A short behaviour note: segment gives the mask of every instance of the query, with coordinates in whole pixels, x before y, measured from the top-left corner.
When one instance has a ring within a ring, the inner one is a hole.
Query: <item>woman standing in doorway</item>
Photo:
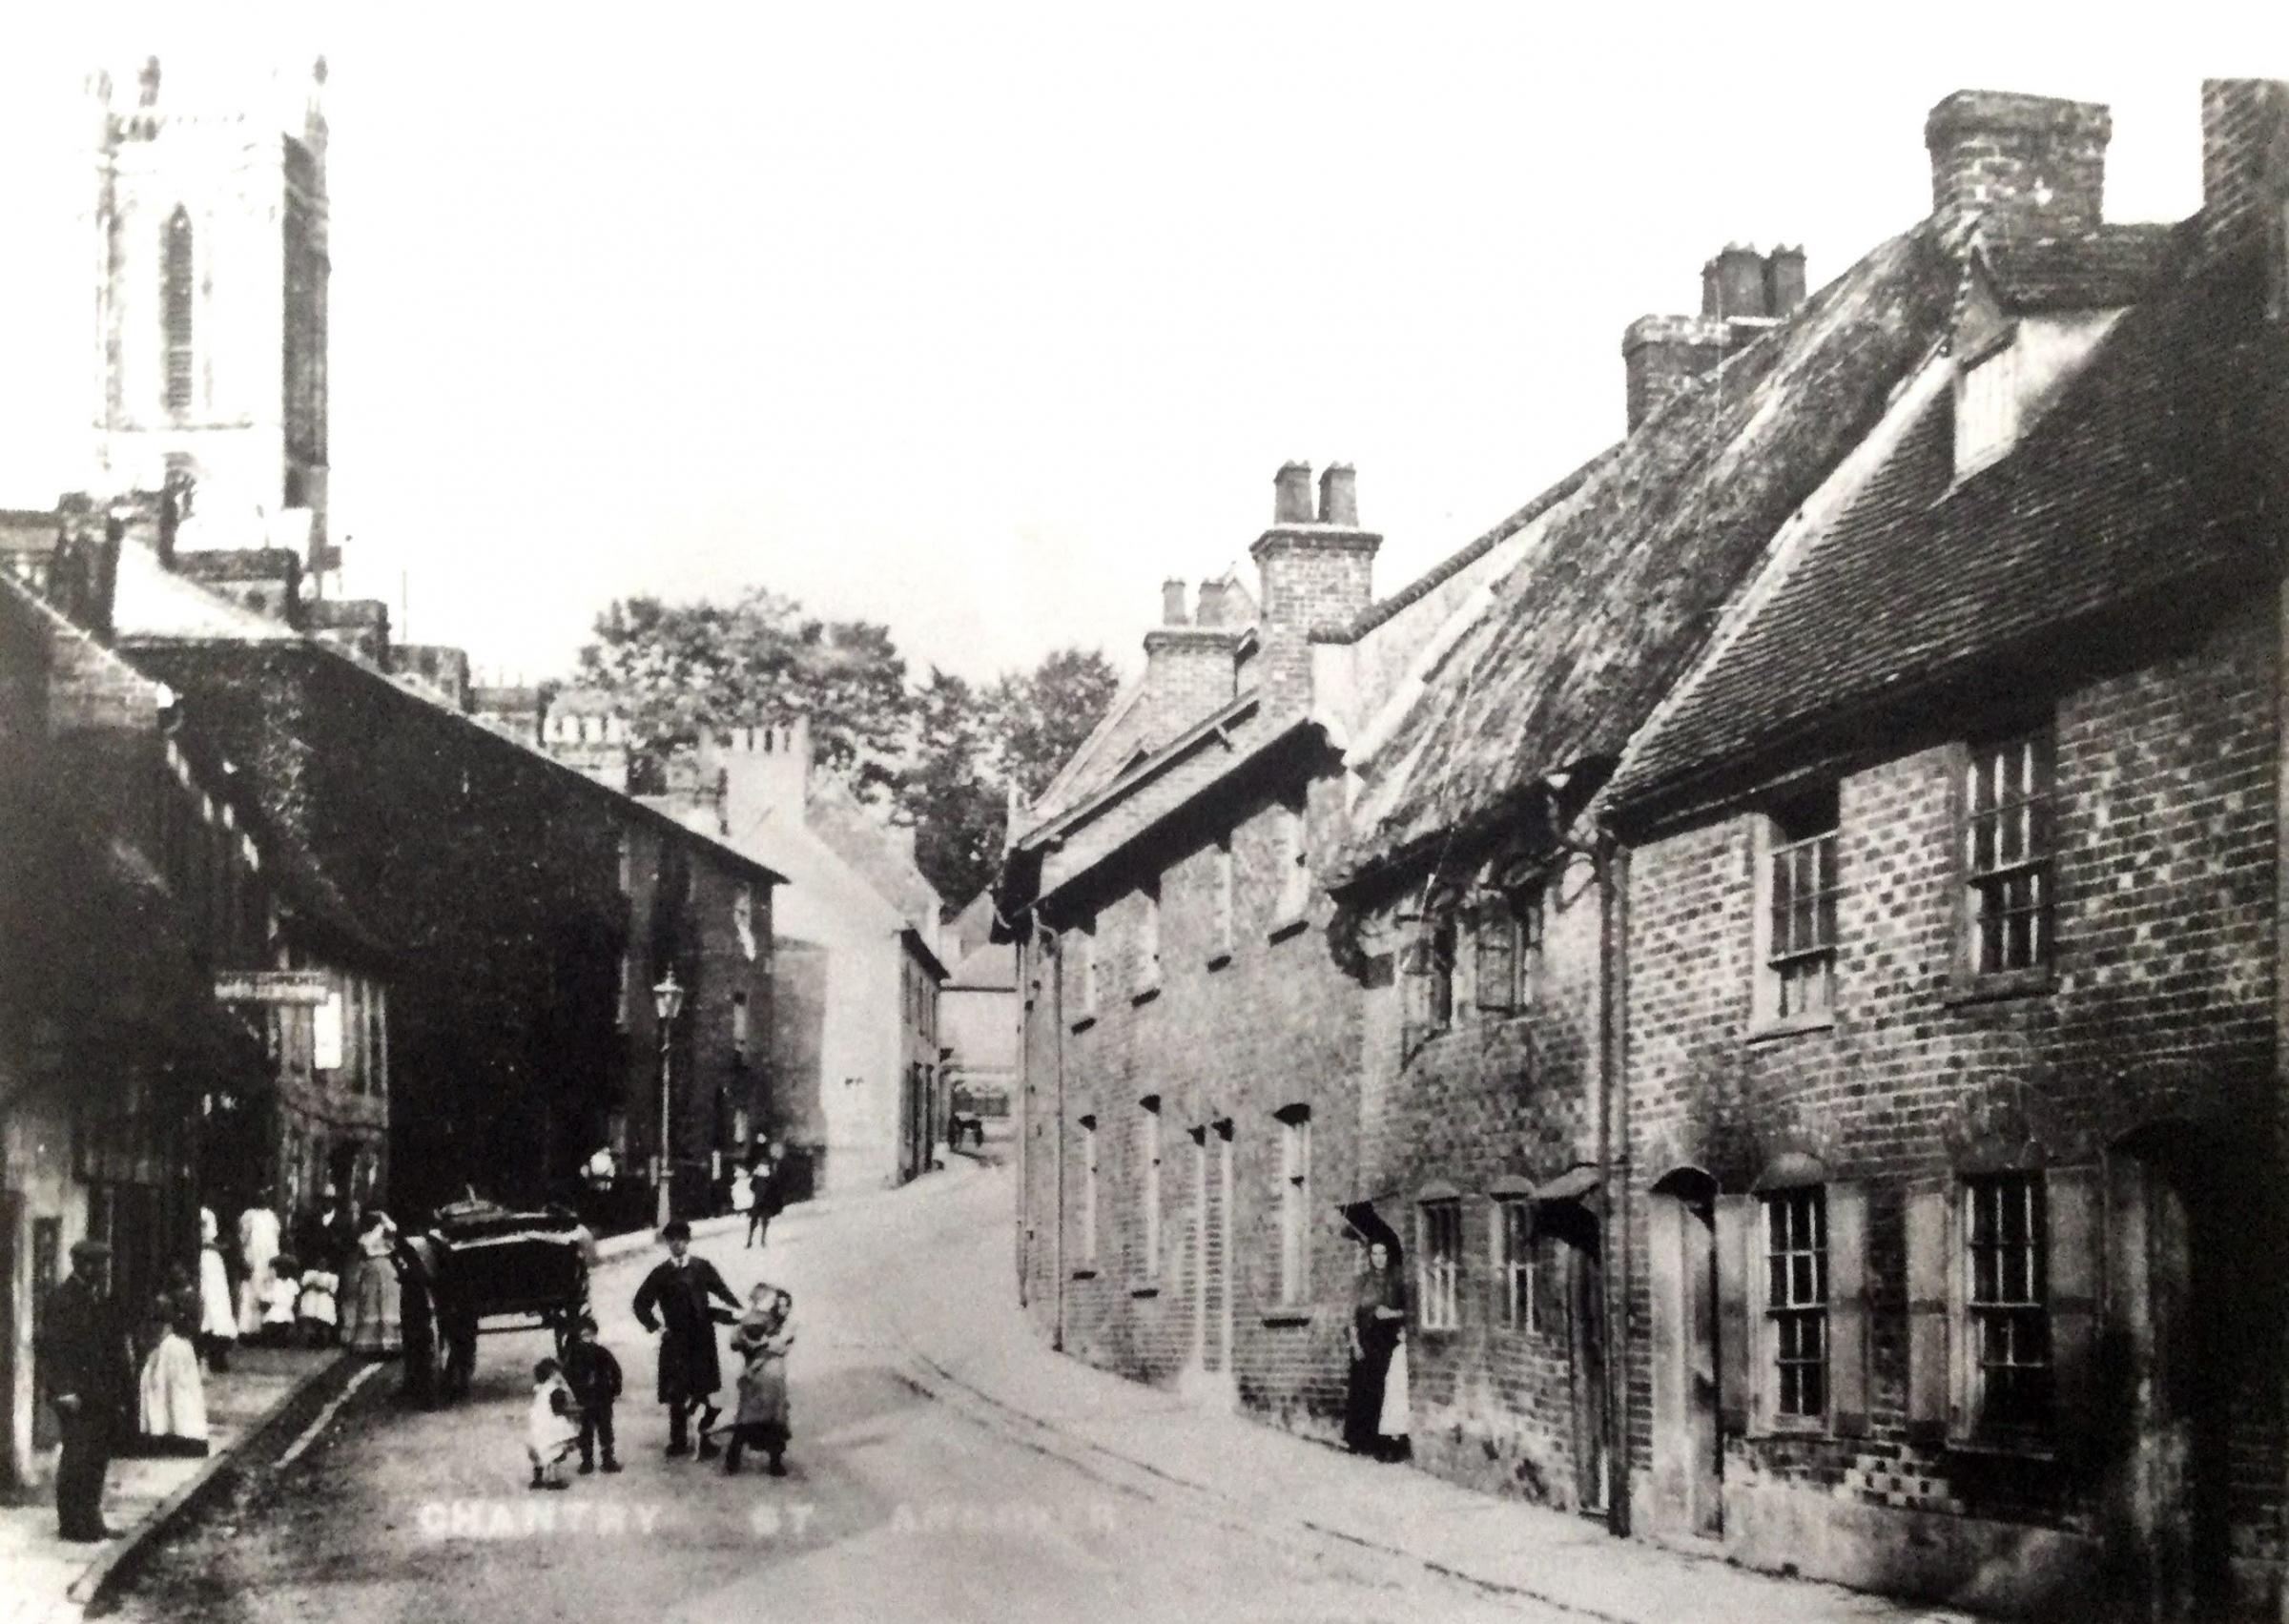
[[[1392,1244],[1378,1238],[1369,1243],[1366,1262],[1355,1289],[1345,1428],[1346,1445],[1351,1451],[1386,1459],[1395,1458],[1403,1447],[1405,1424],[1402,1414],[1394,1436],[1390,1421],[1393,1406],[1404,1412],[1404,1364],[1393,1369],[1394,1358],[1404,1360],[1405,1285]]]

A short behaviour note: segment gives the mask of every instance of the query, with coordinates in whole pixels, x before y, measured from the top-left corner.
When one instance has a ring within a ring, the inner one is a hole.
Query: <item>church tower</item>
[[[97,463],[111,491],[190,487],[190,520],[181,532],[185,547],[289,547],[312,573],[333,567],[326,542],[328,216],[322,57],[306,74],[168,72],[153,57],[127,87],[99,72],[91,79],[97,171],[91,225],[97,268]]]

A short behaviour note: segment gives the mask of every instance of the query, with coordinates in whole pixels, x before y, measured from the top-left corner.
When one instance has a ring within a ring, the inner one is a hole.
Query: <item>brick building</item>
[[[1003,917],[1020,922],[1020,1279],[1030,1311],[1062,1346],[1092,1362],[1225,1404],[1235,1400],[1304,1431],[1330,1432],[1340,1410],[1353,1258],[1336,1204],[1356,1198],[1362,1007],[1311,862],[1338,839],[1345,802],[1310,633],[1368,609],[1377,535],[1359,527],[1351,469],[1326,469],[1314,509],[1309,468],[1291,463],[1277,475],[1272,525],[1253,544],[1260,597],[1228,576],[1166,587],[1161,620],[1144,637],[1145,668],[1036,805],[1022,812],[998,899]]]
[[[1040,1322],[1080,1356],[1145,1379],[1226,1387],[1289,1426],[1327,1430],[1342,1380],[1340,1298],[1324,1276],[1335,1202],[1369,1200],[1409,1244],[1415,1456],[1433,1470],[1749,1561],[2003,1608],[2089,1610],[2094,1585],[2153,1617],[2277,1606],[2281,1521],[2276,1001],[2278,574],[2289,223],[2279,91],[2244,82],[2205,93],[2205,210],[2178,228],[2103,221],[2104,109],[1980,92],[1948,98],[1930,118],[1934,213],[1805,298],[1800,251],[1725,249],[1704,267],[1702,316],[1640,320],[1624,337],[1630,436],[1398,595],[1368,603],[1365,546],[1334,533],[1284,600],[1324,597],[1300,628],[1282,624],[1284,539],[1259,544],[1267,608],[1147,640],[1147,672],[1021,828],[1000,892],[1022,949],[1021,1288]],[[1197,958],[1201,929],[1267,911],[1247,885],[1256,819],[1302,812],[1313,953]],[[1274,537],[1305,517],[1284,472]],[[2230,1243],[2226,1208],[2261,1220]]]
[[[624,1195],[608,1213],[617,1223],[648,1220],[660,1143],[660,1038],[650,988],[671,968],[687,997],[671,1034],[671,1145],[678,1212],[714,1211],[723,1162],[765,1084],[750,1026],[768,1018],[773,871],[553,761],[545,753],[334,647],[292,633],[148,619],[119,627],[122,651],[182,696],[183,730],[202,748],[237,761],[247,795],[320,858],[364,926],[404,957],[390,1041],[397,1104],[391,1122],[396,1200],[417,1209],[470,1185],[505,1200],[568,1198],[576,1170],[601,1146],[615,1148]],[[130,572],[157,567],[130,543]]]
[[[1936,229],[1964,247],[1950,334],[1896,396],[1848,492],[1780,547],[1719,648],[1633,745],[1607,794],[1630,844],[1627,1138],[1637,1249],[1629,1423],[1642,1525],[1757,1563],[2001,1609],[2179,1618],[2278,1615],[2283,1546],[2279,719],[2284,680],[2279,593],[2289,354],[2278,301],[2289,265],[2289,89],[2242,80],[2205,87],[2205,208],[2169,230],[2101,221],[2105,109],[1987,93],[1949,97],[1930,117]]]

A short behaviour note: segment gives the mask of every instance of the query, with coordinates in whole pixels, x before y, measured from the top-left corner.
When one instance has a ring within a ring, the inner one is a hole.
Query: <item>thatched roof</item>
[[[1663,406],[1544,521],[1540,537],[1495,589],[1485,613],[1439,662],[1412,710],[1356,768],[1367,783],[1336,879],[1354,880],[1439,838],[1478,825],[1551,773],[1614,758],[1702,648],[1722,608],[1760,563],[1777,528],[1882,416],[1892,390],[1945,335],[1960,270],[1936,245],[1927,225],[1879,246],[1782,324]]]

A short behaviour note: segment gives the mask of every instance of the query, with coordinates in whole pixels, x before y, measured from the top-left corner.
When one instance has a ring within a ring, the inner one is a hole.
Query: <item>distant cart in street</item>
[[[550,1329],[560,1354],[574,1325],[588,1308],[588,1271],[594,1257],[594,1237],[573,1213],[560,1206],[519,1212],[479,1199],[441,1207],[429,1232],[437,1261],[434,1295],[436,1391],[446,1400],[466,1394],[474,1369],[477,1337],[483,1333],[540,1328]]]

